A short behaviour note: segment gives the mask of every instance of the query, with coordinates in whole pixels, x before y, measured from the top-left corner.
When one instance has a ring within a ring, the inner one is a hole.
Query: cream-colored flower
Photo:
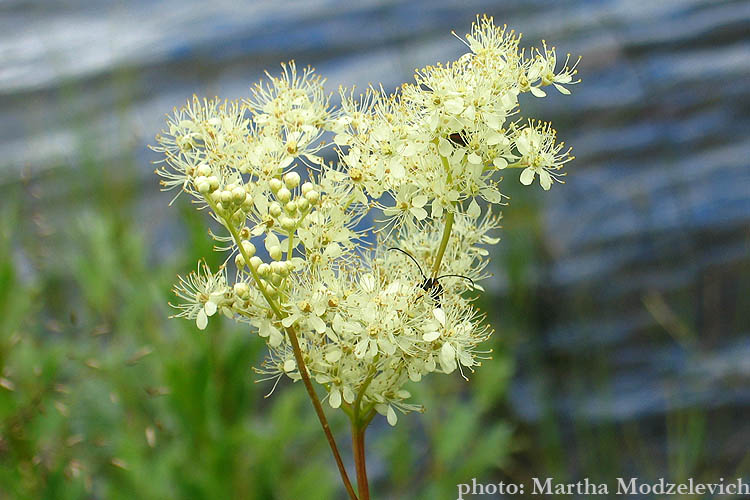
[[[223,272],[213,274],[205,263],[199,263],[197,270],[184,278],[180,277],[179,282],[174,288],[174,293],[182,302],[172,306],[180,311],[174,317],[184,317],[191,320],[195,320],[198,328],[203,331],[207,326],[209,317],[213,316],[217,311],[226,309],[228,315],[235,298],[233,289],[227,285],[226,277]]]
[[[549,123],[545,123],[530,121],[528,126],[520,130],[516,140],[516,147],[521,156],[519,165],[526,168],[521,172],[520,180],[522,184],[529,185],[533,182],[535,175],[539,175],[540,184],[544,190],[549,190],[553,182],[562,182],[561,177],[565,175],[557,173],[565,164],[574,158],[569,155],[570,148],[564,151],[564,143],[556,143],[556,132]]]
[[[558,68],[554,48],[523,52],[519,35],[487,17],[478,18],[464,41],[469,51],[455,61],[417,69],[414,80],[390,95],[382,88],[370,87],[360,97],[342,89],[340,109],[332,106],[322,80],[310,67],[299,72],[294,62],[282,66],[282,73],[254,86],[244,102],[193,99],[171,116],[154,149],[164,155],[159,173],[165,188],[188,192],[217,222],[210,232],[218,251],[228,254],[224,266],[215,274],[204,265],[175,286],[178,313],[203,329],[218,312],[250,325],[267,344],[267,358],[257,370],[263,380],[300,379],[303,375],[296,358],[300,355],[312,380],[326,388],[329,406],[348,410],[358,400],[362,411],[382,413],[390,425],[397,424],[398,412],[421,411],[403,385],[421,380],[428,374],[472,371],[487,355],[480,345],[493,333],[472,303],[488,275],[489,246],[499,241],[492,233],[500,226],[492,205],[503,204],[499,170],[522,169],[519,180],[528,186],[538,176],[545,191],[561,179],[560,168],[571,159],[550,124],[520,119],[519,95],[527,91],[540,98],[549,84],[568,94],[577,66]],[[338,161],[328,165],[322,161],[328,132],[332,136]],[[234,282],[229,284],[225,267],[237,266]],[[369,225],[384,216],[384,228]]]

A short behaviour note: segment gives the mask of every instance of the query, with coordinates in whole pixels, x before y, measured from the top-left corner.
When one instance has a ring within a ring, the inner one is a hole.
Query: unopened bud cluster
[[[283,66],[282,74],[255,85],[247,100],[233,102],[193,99],[173,114],[157,141],[165,165],[157,171],[166,189],[178,188],[192,196],[200,207],[209,209],[220,228],[211,233],[234,267],[212,272],[204,265],[176,285],[178,315],[193,320],[201,330],[217,312],[252,325],[268,343],[268,357],[258,371],[269,379],[301,378],[288,333],[294,331],[311,377],[326,388],[330,406],[347,408],[359,401],[362,411],[378,411],[395,425],[396,411],[416,410],[404,385],[431,373],[470,372],[490,355],[480,345],[492,332],[472,304],[488,263],[486,246],[499,241],[491,235],[500,225],[491,207],[505,200],[499,189],[501,170],[519,169],[521,184],[530,185],[537,176],[544,191],[562,180],[561,167],[572,159],[549,123],[521,119],[519,97],[524,93],[543,98],[547,86],[568,95],[576,65],[558,68],[554,47],[524,52],[519,36],[487,18],[478,18],[465,42],[470,51],[455,62],[418,69],[414,81],[389,95],[372,87],[357,98],[351,91],[340,90],[341,107],[332,107],[321,80],[310,68],[299,71],[293,62]],[[370,211],[379,222],[377,229],[367,226]],[[323,161],[326,150],[338,159],[331,164]],[[326,149],[326,136],[332,137],[335,145]]]

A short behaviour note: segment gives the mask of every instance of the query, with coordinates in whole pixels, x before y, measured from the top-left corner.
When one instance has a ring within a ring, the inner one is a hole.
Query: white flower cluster
[[[231,284],[226,265],[214,274],[204,265],[176,286],[178,316],[192,319],[202,330],[216,312],[250,323],[267,342],[269,353],[259,372],[269,379],[310,377],[327,389],[329,406],[369,417],[379,412],[395,425],[398,411],[416,410],[403,386],[430,373],[469,372],[490,354],[480,346],[492,332],[472,303],[488,262],[487,245],[495,244],[499,217],[491,215],[492,205],[502,203],[498,170],[521,169],[520,181],[528,186],[537,175],[544,190],[561,180],[560,168],[571,158],[548,123],[517,118],[520,93],[528,92],[541,98],[550,84],[566,95],[576,67],[557,68],[555,51],[545,46],[525,57],[516,34],[479,17],[465,43],[471,51],[450,64],[425,67],[417,72],[414,81],[390,95],[373,87],[359,97],[341,90],[341,107],[333,108],[323,89],[324,82],[310,68],[300,72],[292,62],[284,66],[282,75],[255,86],[251,98],[241,102],[194,99],[175,112],[154,149],[164,154],[164,166],[157,170],[166,189],[179,188],[208,210],[223,229],[212,235],[237,267]],[[333,136],[338,162],[329,165],[323,161],[326,136]],[[373,210],[385,218],[375,231],[365,223]]]

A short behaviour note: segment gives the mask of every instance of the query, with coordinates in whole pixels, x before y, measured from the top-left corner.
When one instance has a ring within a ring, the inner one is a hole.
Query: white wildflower
[[[254,86],[247,100],[231,102],[194,98],[171,116],[154,149],[164,155],[159,171],[164,188],[185,191],[218,223],[211,231],[218,251],[227,253],[224,266],[214,275],[205,264],[175,286],[177,315],[194,321],[200,330],[219,312],[251,326],[267,344],[267,357],[256,372],[275,385],[283,378],[298,380],[306,376],[326,389],[330,407],[360,412],[368,419],[380,412],[391,426],[398,422],[398,412],[422,411],[403,387],[432,373],[470,373],[490,353],[481,347],[493,331],[472,303],[488,275],[488,245],[496,244],[500,219],[494,206],[507,200],[500,190],[500,170],[521,169],[520,181],[527,186],[538,176],[544,190],[562,179],[559,171],[571,158],[549,123],[520,120],[519,95],[527,91],[540,98],[550,84],[564,94],[575,83],[576,65],[559,68],[554,48],[523,52],[519,35],[482,16],[464,40],[469,51],[456,61],[417,69],[414,80],[392,94],[374,86],[355,98],[353,90],[341,90],[341,108],[331,106],[323,81],[310,67],[300,71],[293,62],[282,65],[282,73]],[[332,136],[338,161],[328,165],[322,161],[327,133]],[[237,266],[233,283],[228,282],[225,266]],[[385,219],[385,226],[374,229],[368,221]]]

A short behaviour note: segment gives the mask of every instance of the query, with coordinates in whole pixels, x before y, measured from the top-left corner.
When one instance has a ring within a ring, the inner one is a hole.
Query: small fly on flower
[[[443,286],[439,282],[440,279],[448,277],[458,277],[469,281],[473,287],[475,286],[473,280],[466,276],[455,274],[448,274],[435,277],[427,277],[424,273],[419,263],[411,254],[400,248],[392,247],[388,251],[394,250],[398,251],[408,256],[417,266],[423,279],[422,283],[418,287],[428,293],[435,303],[438,308],[441,308],[441,301],[444,290]]]

